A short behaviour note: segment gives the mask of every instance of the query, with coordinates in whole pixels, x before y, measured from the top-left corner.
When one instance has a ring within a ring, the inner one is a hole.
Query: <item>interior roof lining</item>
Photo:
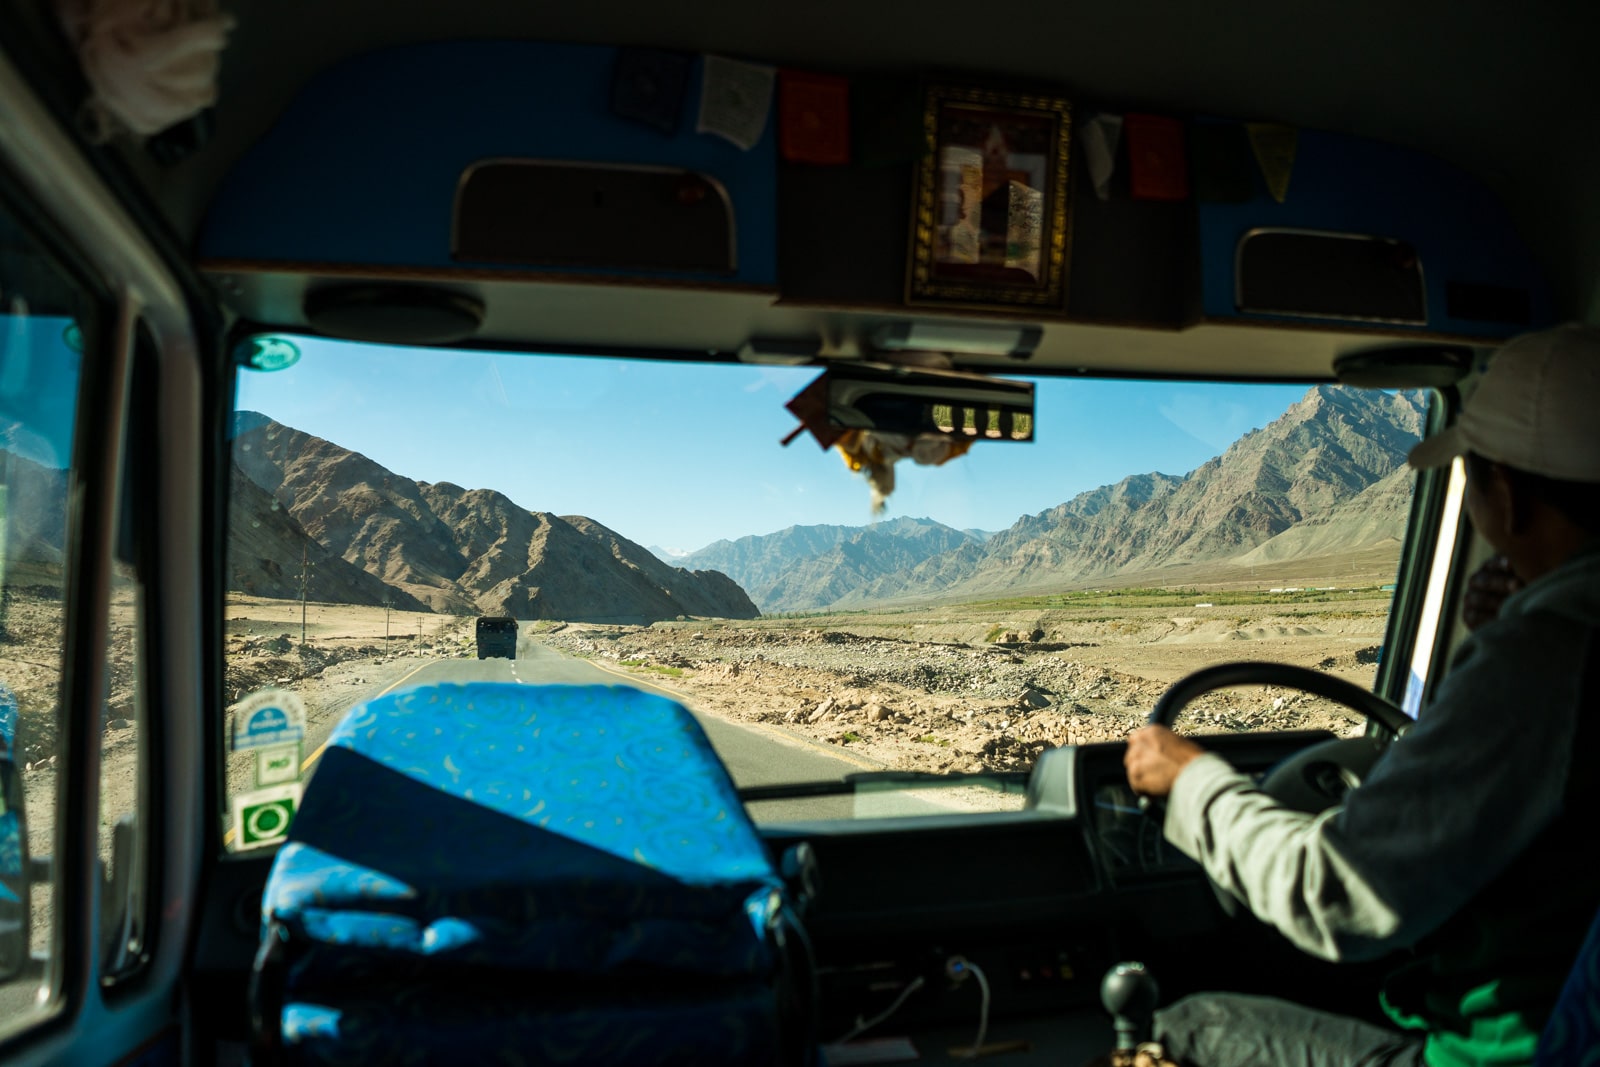
[[[469,342],[442,347],[714,362],[737,361],[737,351],[753,338],[817,341],[825,358],[854,359],[874,354],[868,338],[879,326],[909,321],[971,323],[971,315],[913,307],[870,309],[777,302],[770,291],[677,288],[554,281],[534,285],[514,280],[445,278],[439,285],[480,299],[489,311],[477,335]],[[1005,374],[1315,382],[1333,380],[1333,360],[1348,353],[1394,343],[1493,345],[1481,338],[1459,338],[1386,327],[1356,328],[1320,323],[1198,322],[1185,328],[1162,329],[1104,323],[1010,319],[1043,326],[1043,336],[1031,359],[1019,360],[1003,355],[961,355],[953,361],[963,369]],[[302,312],[306,293],[322,285],[383,280],[384,275],[323,274],[218,263],[209,275],[235,314],[258,329],[315,335]]]
[[[1550,276],[1563,315],[1600,314],[1600,214],[1575,210],[1600,174],[1600,109],[1591,90],[1583,34],[1573,32],[1585,2],[1518,10],[1512,34],[1505,5],[1489,0],[1406,7],[1370,0],[1285,17],[1280,4],[1259,0],[1181,12],[1151,4],[1106,6],[1018,0],[1007,17],[1030,27],[1029,33],[971,33],[958,0],[925,0],[911,20],[903,7],[825,0],[793,9],[714,0],[691,5],[631,4],[622,34],[614,5],[529,6],[510,0],[465,0],[445,7],[416,0],[354,0],[317,9],[313,33],[305,9],[273,0],[230,0],[229,9],[237,24],[223,58],[213,143],[175,168],[158,168],[132,144],[121,149],[180,235],[192,237],[222,175],[269,126],[291,97],[316,74],[356,54],[387,46],[477,37],[684,48],[839,72],[952,70],[1060,85],[1081,100],[1100,100],[1136,109],[1269,120],[1387,140],[1436,154],[1480,176],[1504,196]]]

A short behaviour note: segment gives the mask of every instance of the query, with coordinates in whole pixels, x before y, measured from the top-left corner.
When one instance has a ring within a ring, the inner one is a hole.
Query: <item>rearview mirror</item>
[[[977,441],[1029,441],[1033,440],[1034,383],[963,372],[863,362],[831,367],[786,405],[827,449],[849,429],[910,436],[932,434]]]

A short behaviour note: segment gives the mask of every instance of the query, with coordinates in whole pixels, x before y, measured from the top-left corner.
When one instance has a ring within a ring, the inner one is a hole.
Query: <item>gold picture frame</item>
[[[928,150],[916,170],[906,291],[907,303],[994,309],[1064,309],[1069,231],[1069,159],[1071,108],[1068,99],[1053,95],[934,83],[924,87],[923,121]]]

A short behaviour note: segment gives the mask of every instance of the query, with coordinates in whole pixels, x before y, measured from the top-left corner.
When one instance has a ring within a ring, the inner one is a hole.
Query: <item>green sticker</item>
[[[301,797],[301,787],[298,782],[290,785],[271,787],[233,797],[234,823],[240,848],[258,847],[277,843],[285,839]]]

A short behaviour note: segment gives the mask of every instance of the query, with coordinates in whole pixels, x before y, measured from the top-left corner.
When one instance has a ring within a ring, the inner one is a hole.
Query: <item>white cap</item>
[[[1600,483],[1600,328],[1573,323],[1515,338],[1498,350],[1454,425],[1416,445],[1409,453],[1408,463],[1417,470],[1438,467],[1469,451],[1516,469],[1560,480]]]

